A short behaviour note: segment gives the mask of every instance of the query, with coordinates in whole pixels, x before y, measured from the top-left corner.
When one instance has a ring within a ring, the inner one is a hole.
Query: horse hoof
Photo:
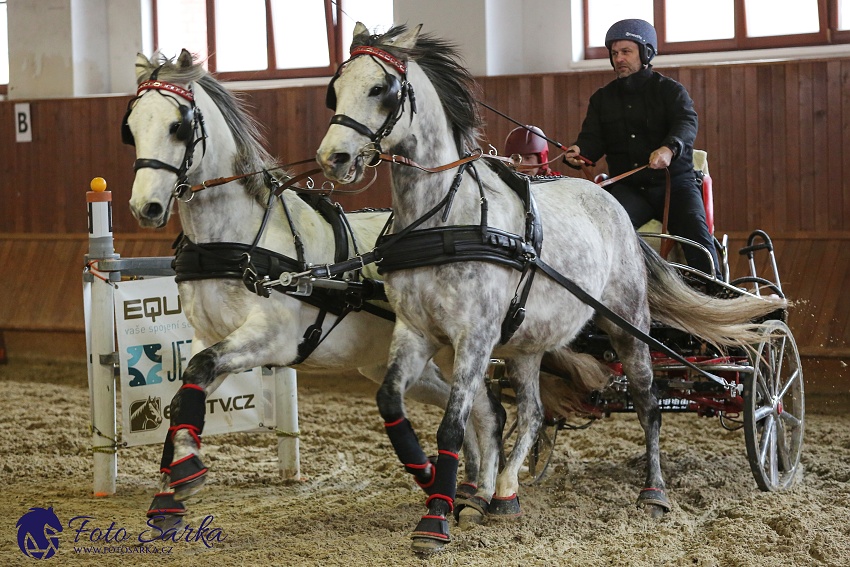
[[[182,502],[176,501],[172,492],[164,492],[156,494],[146,514],[149,524],[164,531],[171,528],[178,527],[182,524],[182,518],[187,512],[186,507]]]
[[[422,517],[411,535],[412,541],[412,550],[417,553],[426,554],[430,554],[440,551],[450,542],[448,522],[444,515],[426,515]]]
[[[489,505],[488,512],[490,516],[496,519],[510,519],[518,517],[522,515],[518,495],[514,494],[509,497],[500,497],[494,496]]]
[[[441,551],[444,549],[448,542],[446,541],[423,537],[413,537],[412,540],[411,548],[414,553],[421,555],[431,555]]]
[[[490,504],[484,498],[477,496],[455,500],[454,515],[457,522],[462,529],[466,529],[474,526],[483,524]]]
[[[208,470],[197,455],[193,454],[171,464],[171,481],[169,486],[174,490],[174,499],[177,501],[185,500],[197,493],[205,483]]]
[[[637,502],[638,508],[643,507],[652,518],[657,519],[662,517],[671,510],[671,505],[667,496],[664,490],[656,488],[643,488],[640,493]]]
[[[462,510],[456,517],[459,528],[465,530],[484,524],[486,516],[476,509],[467,507]]]

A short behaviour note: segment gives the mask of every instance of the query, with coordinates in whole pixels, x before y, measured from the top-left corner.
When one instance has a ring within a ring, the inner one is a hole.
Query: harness
[[[540,268],[547,276],[572,293],[580,300],[636,338],[728,389],[734,389],[735,385],[698,367],[667,346],[636,327],[585,291],[577,284],[541,260],[542,230],[527,179],[521,189],[515,180],[520,178],[497,159],[488,162],[506,183],[517,192],[525,205],[526,227],[524,236],[510,234],[487,226],[487,203],[480,178],[475,172],[473,162],[483,154],[479,151],[477,157],[468,154],[453,164],[458,166],[458,171],[445,197],[434,207],[397,234],[382,234],[371,252],[331,266],[315,267],[305,274],[289,274],[284,278],[287,283],[305,276],[312,278],[329,277],[367,263],[377,262],[380,274],[389,271],[470,260],[491,262],[522,270],[522,277],[501,328],[501,344],[506,343],[518,328],[525,317],[525,305],[536,269]],[[406,89],[398,92],[397,102],[385,105],[390,111],[382,127],[375,133],[346,115],[335,114],[330,123],[346,126],[369,138],[373,151],[379,150],[373,161],[382,160],[412,165],[394,156],[388,157],[379,153],[381,140],[388,135],[403,111],[404,92],[414,105],[412,87],[407,80],[407,65],[380,48],[354,49],[349,60],[341,65],[329,86],[327,97],[329,107],[336,111],[334,83],[348,62],[357,57],[366,55],[386,61],[400,74]],[[415,230],[426,220],[443,210],[443,222],[447,220],[451,205],[464,173],[470,166],[479,187],[481,207],[481,226],[457,226]],[[378,63],[388,77],[392,76]]]
[[[291,364],[303,363],[350,311],[364,311],[391,321],[396,318],[392,312],[368,301],[387,301],[382,282],[362,277],[359,271],[354,272],[359,281],[345,280],[342,271],[331,278],[339,284],[329,289],[325,287],[314,287],[305,281],[293,285],[271,284],[287,273],[307,270],[310,266],[305,262],[301,239],[291,220],[291,216],[282,196],[277,197],[284,209],[296,244],[297,259],[257,246],[258,241],[264,229],[274,197],[273,193],[260,229],[252,244],[223,242],[196,243],[182,233],[174,243],[175,257],[172,263],[176,282],[193,281],[208,279],[240,279],[249,291],[268,298],[271,290],[287,294],[319,309],[316,321],[307,328],[298,346],[297,357]],[[313,207],[332,227],[335,245],[334,262],[349,258],[349,236],[357,252],[353,232],[340,206],[331,202],[326,196],[315,194],[308,195],[298,194],[302,199]],[[324,319],[328,313],[336,316],[335,322],[327,332],[323,332]]]

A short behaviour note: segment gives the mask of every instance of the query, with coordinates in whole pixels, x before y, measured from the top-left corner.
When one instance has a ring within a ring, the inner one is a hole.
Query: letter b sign
[[[16,142],[32,142],[32,127],[30,109],[30,103],[17,103],[15,106],[15,115],[16,137]]]

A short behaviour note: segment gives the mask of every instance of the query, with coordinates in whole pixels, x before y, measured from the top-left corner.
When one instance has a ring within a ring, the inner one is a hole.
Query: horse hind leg
[[[517,440],[506,460],[505,465],[498,477],[494,496],[490,506],[489,512],[493,518],[513,518],[521,515],[518,478],[519,472],[536,437],[543,420],[543,406],[540,398],[539,381],[539,371],[542,353],[506,360],[506,372],[511,377],[516,393],[517,417]]]
[[[600,322],[599,326],[609,333],[613,345],[623,366],[624,373],[628,378],[628,389],[634,405],[637,416],[645,434],[646,457],[647,465],[644,485],[638,496],[637,505],[644,508],[652,517],[657,518],[670,511],[671,505],[666,493],[660,462],[660,433],[662,417],[656,396],[652,391],[653,371],[648,347],[637,339],[610,324]]]
[[[478,390],[473,403],[471,418],[467,423],[466,436],[476,432],[478,442],[476,446],[480,452],[480,466],[477,472],[477,483],[471,481],[468,473],[466,481],[458,485],[454,502],[454,515],[461,529],[484,523],[494,492],[504,429],[506,420],[506,412],[492,390],[486,386]],[[464,437],[464,448],[468,446],[468,439]],[[470,465],[468,461],[465,464],[468,469]]]

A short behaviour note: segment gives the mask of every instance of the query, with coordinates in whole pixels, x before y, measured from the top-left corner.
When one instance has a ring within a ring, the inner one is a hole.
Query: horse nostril
[[[329,162],[332,166],[336,166],[342,164],[348,163],[351,158],[350,154],[341,152],[339,153],[333,153],[329,158]]]
[[[163,213],[163,208],[161,204],[157,203],[148,203],[144,208],[142,212],[144,217],[150,219],[155,219],[161,217]]]

